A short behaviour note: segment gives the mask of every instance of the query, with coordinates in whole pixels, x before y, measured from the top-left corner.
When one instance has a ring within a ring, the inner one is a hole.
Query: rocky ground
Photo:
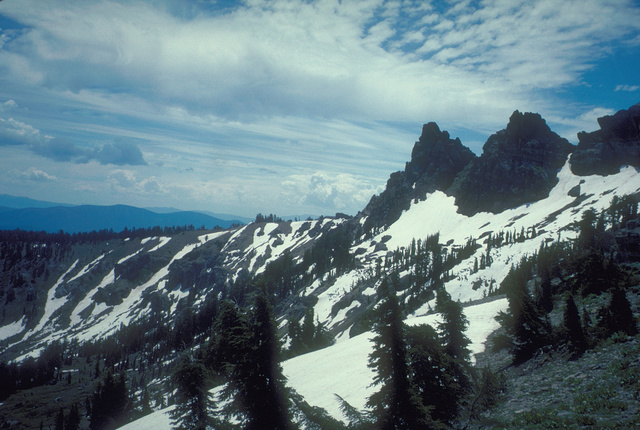
[[[633,337],[617,334],[585,352],[579,359],[571,359],[568,350],[562,347],[538,353],[534,358],[519,366],[511,366],[511,355],[505,350],[494,352],[489,350],[477,357],[477,367],[489,366],[492,370],[504,376],[506,380],[505,391],[498,404],[492,409],[481,415],[477,421],[465,424],[467,429],[529,428],[533,429],[560,428],[591,429],[621,429],[640,428],[640,335]],[[627,294],[637,312],[640,287],[636,287]]]

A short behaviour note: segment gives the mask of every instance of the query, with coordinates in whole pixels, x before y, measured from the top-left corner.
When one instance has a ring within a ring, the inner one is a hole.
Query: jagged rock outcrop
[[[585,176],[594,174],[605,175],[617,173],[622,165],[631,165],[640,168],[640,102],[626,110],[621,110],[613,115],[598,118],[600,130],[588,133],[584,132],[578,133],[579,143],[570,160],[572,173]]]
[[[441,131],[435,122],[423,125],[421,137],[412,150],[411,161],[406,164],[405,171],[406,178],[415,185],[416,197],[423,198],[427,193],[431,193],[437,190],[445,190],[450,187],[458,173],[477,156],[470,149],[462,145],[459,138],[451,139],[447,131]]]
[[[361,213],[368,217],[364,230],[369,231],[390,225],[399,218],[403,210],[409,209],[411,201],[417,199],[424,199],[427,193],[447,189],[453,182],[456,176],[470,162],[477,157],[471,150],[461,144],[459,139],[451,139],[447,131],[441,131],[435,122],[431,122],[423,125],[421,136],[413,147],[411,161],[407,163],[404,171],[399,171],[391,174],[384,191],[379,195],[373,196],[366,208]]]
[[[557,172],[563,165],[574,148],[568,141],[550,130],[545,121],[539,114],[514,111],[506,128],[490,136],[484,146],[482,155],[471,163],[459,174],[447,193],[455,197],[459,212],[468,215],[483,211],[497,213],[524,203],[536,201],[546,197],[557,181]]]

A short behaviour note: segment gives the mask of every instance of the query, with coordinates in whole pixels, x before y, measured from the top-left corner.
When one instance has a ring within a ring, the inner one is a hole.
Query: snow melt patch
[[[81,277],[94,267],[98,262],[104,258],[105,254],[102,254],[102,255],[96,258],[96,259],[89,263],[80,270],[79,273],[74,276],[70,279],[65,282],[69,283],[80,278]]]
[[[80,315],[80,313],[93,303],[93,296],[97,293],[99,289],[111,284],[115,281],[115,269],[112,269],[103,279],[100,283],[88,293],[86,295],[76,306],[71,315],[70,321],[70,327],[74,327],[82,322]]]
[[[69,268],[57,281],[50,289],[45,304],[45,309],[44,314],[41,318],[37,326],[25,335],[25,339],[31,336],[42,329],[48,322],[53,313],[65,304],[68,298],[66,297],[55,298],[56,289],[64,282],[64,278],[75,268],[79,261],[77,259]]]
[[[1,327],[0,328],[0,341],[11,337],[20,333],[25,329],[24,322],[24,315],[20,320],[6,325]]]
[[[167,244],[171,239],[171,237],[160,237],[159,239],[160,243],[148,251],[150,253],[158,250]]]
[[[157,284],[168,275],[170,266],[174,261],[179,260],[189,253],[199,245],[200,242],[187,245],[174,256],[169,263],[157,272],[146,282],[132,289],[122,303],[113,307],[110,313],[103,318],[100,322],[94,324],[86,330],[75,336],[81,341],[83,341],[98,337],[104,336],[117,329],[120,324],[128,325],[134,316],[133,313],[135,306],[140,302],[143,292],[149,288]]]
[[[359,273],[356,269],[337,278],[333,284],[325,291],[318,295],[318,301],[314,308],[315,317],[322,323],[327,323],[331,318],[331,311],[333,306],[348,292],[352,290],[353,286],[357,283],[360,278]]]

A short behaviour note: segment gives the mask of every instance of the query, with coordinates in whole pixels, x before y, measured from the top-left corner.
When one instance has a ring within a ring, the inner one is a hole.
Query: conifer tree
[[[253,329],[252,344],[252,353],[248,360],[252,368],[245,380],[248,385],[248,418],[247,429],[264,429],[283,430],[293,428],[289,412],[289,402],[285,385],[286,380],[279,362],[281,353],[272,308],[263,294],[258,294],[255,301],[251,323]]]
[[[115,375],[109,367],[104,375],[103,381],[96,384],[91,403],[92,403],[90,425],[90,429],[95,430],[110,429],[114,429],[122,425],[127,422],[130,403],[124,375],[121,374]]]
[[[468,347],[471,342],[464,333],[469,323],[463,312],[462,306],[459,302],[453,301],[444,288],[440,288],[437,293],[436,310],[442,314],[443,321],[438,326],[443,343],[445,347],[445,352],[454,359],[468,362],[470,358],[470,351]]]
[[[608,305],[599,311],[599,317],[598,326],[605,331],[605,335],[609,336],[617,332],[621,332],[631,336],[638,334],[637,322],[634,316],[629,302],[626,296],[625,290],[619,287],[613,290],[611,298]]]
[[[438,334],[434,328],[428,325],[406,327],[406,336],[408,348],[408,358],[410,365],[411,379],[424,406],[430,410],[431,417],[440,425],[450,421],[457,415],[460,396],[462,391],[454,376],[452,365],[453,360],[446,355]]]
[[[368,398],[367,406],[371,408],[376,421],[375,428],[384,430],[389,429],[423,429],[436,428],[437,424],[432,419],[428,410],[422,402],[409,378],[409,370],[407,358],[407,347],[404,336],[404,325],[397,298],[394,293],[390,291],[385,279],[381,287],[384,297],[378,308],[379,318],[374,327],[375,336],[373,340],[374,344],[373,350],[369,357],[369,367],[376,371],[372,385],[381,387]]]
[[[302,324],[301,331],[301,339],[302,343],[306,346],[308,350],[312,349],[314,341],[315,330],[314,321],[314,307],[309,307],[305,313],[305,317]]]
[[[581,318],[572,294],[569,294],[565,302],[565,307],[563,317],[564,326],[566,330],[566,335],[570,350],[574,356],[579,356],[587,349],[587,342],[581,322]]]
[[[78,430],[80,423],[80,415],[77,403],[73,403],[71,407],[68,415],[66,418],[65,426],[65,430]]]
[[[262,293],[258,293],[249,319],[238,313],[228,312],[227,324],[231,325],[231,330],[220,344],[224,347],[221,359],[227,372],[229,382],[221,394],[221,399],[229,401],[224,413],[229,417],[234,416],[243,421],[243,428],[250,430],[259,429],[285,430],[293,428],[289,414],[289,403],[285,386],[286,379],[279,364],[280,354],[280,345],[276,335],[276,328],[270,305]]]
[[[54,430],[64,430],[64,426],[65,420],[63,408],[61,407],[56,417],[55,425]]]
[[[528,274],[527,269],[527,262],[523,259],[521,266],[517,268],[513,267],[501,285],[501,289],[506,294],[509,305],[508,313],[502,312],[496,317],[512,339],[512,352],[515,364],[521,364],[533,356],[537,350],[548,344],[550,333],[550,325],[537,307],[529,292],[526,284]]]
[[[173,373],[171,379],[177,387],[176,394],[176,404],[174,409],[170,412],[173,428],[178,429],[206,430],[209,426],[213,426],[214,422],[208,413],[212,403],[208,389],[208,376],[207,371],[203,364],[188,357],[184,356]]]
[[[442,367],[446,370],[446,385],[450,399],[446,405],[440,407],[448,412],[444,415],[449,421],[457,416],[463,397],[471,390],[470,363],[471,352],[468,348],[471,342],[465,333],[468,322],[460,302],[453,301],[445,289],[441,288],[437,294],[436,309],[442,314],[442,322],[438,324],[439,335],[443,346],[443,351],[447,357]]]

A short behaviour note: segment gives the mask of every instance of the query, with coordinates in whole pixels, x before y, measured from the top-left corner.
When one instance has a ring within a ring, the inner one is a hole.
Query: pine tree
[[[273,312],[264,294],[259,294],[255,300],[251,324],[253,329],[252,344],[252,354],[250,360],[253,368],[246,380],[249,388],[248,393],[249,418],[246,429],[274,429],[283,430],[293,428],[289,412],[289,402],[285,385],[286,380],[279,362],[281,354]]]
[[[388,286],[382,285],[380,290],[386,294],[379,307],[379,319],[373,328],[376,335],[373,339],[374,347],[369,357],[369,367],[376,371],[372,385],[381,387],[368,398],[367,406],[371,408],[376,421],[376,429],[423,429],[436,428],[437,424],[432,419],[428,410],[422,402],[409,378],[409,370],[407,358],[407,347],[404,335],[404,325],[397,298],[394,293],[390,292]]]
[[[457,415],[459,402],[462,391],[454,376],[452,365],[453,360],[445,354],[440,338],[436,330],[428,325],[406,327],[406,336],[408,348],[408,358],[410,365],[411,379],[415,385],[417,394],[419,395],[424,406],[430,410],[432,419],[439,423],[445,423],[450,421]]]
[[[64,430],[64,424],[65,420],[63,408],[61,407],[56,418],[54,430]]]
[[[631,336],[638,334],[637,322],[633,314],[630,303],[627,298],[625,291],[619,287],[613,290],[610,302],[605,308],[600,311],[599,326],[605,330],[607,335],[609,336],[617,332],[621,332]]]
[[[529,292],[526,284],[528,275],[528,264],[525,258],[517,269],[513,267],[501,285],[502,291],[506,294],[509,305],[508,313],[502,312],[496,317],[512,339],[512,352],[515,364],[520,364],[528,360],[542,347],[548,344],[550,336],[550,325],[537,307]]]
[[[305,317],[302,324],[301,331],[301,341],[305,346],[307,350],[311,350],[313,346],[314,340],[315,331],[314,320],[314,307],[309,307],[305,313]]]
[[[130,403],[124,375],[120,374],[114,377],[112,370],[109,368],[104,375],[103,381],[96,384],[91,403],[92,403],[90,425],[90,429],[95,430],[110,429],[114,429],[122,425],[127,422]]]
[[[286,379],[279,364],[280,354],[280,345],[276,335],[276,328],[271,308],[263,294],[259,293],[256,298],[251,316],[249,320],[239,313],[229,312],[227,324],[232,327],[220,344],[223,348],[221,359],[227,372],[229,382],[221,394],[221,399],[230,401],[224,411],[227,417],[235,416],[243,422],[243,428],[251,430],[264,429],[283,430],[292,428],[291,419],[289,415],[289,403],[285,385]]]
[[[463,312],[462,304],[453,300],[443,287],[437,293],[436,310],[442,314],[443,321],[438,326],[443,343],[445,347],[445,352],[454,359],[468,362],[470,358],[470,351],[468,347],[471,343],[468,337],[464,333],[469,323]]]
[[[176,401],[176,406],[170,413],[172,420],[172,426],[176,429],[182,429],[205,430],[210,426],[214,426],[214,421],[209,415],[209,410],[212,404],[208,390],[208,376],[207,371],[203,364],[184,355],[171,377],[172,381],[177,386]]]
[[[80,423],[80,415],[77,403],[74,403],[71,407],[68,415],[66,419],[65,430],[78,430]]]
[[[564,326],[566,330],[566,335],[570,350],[574,356],[579,356],[587,349],[587,342],[581,322],[581,318],[572,294],[569,294],[565,302],[565,307],[563,317]]]
[[[469,346],[471,342],[464,332],[469,324],[460,302],[453,301],[445,289],[441,288],[437,294],[436,310],[442,314],[442,321],[438,326],[439,335],[448,359],[445,364],[447,380],[445,384],[451,396],[448,405],[444,406],[444,410],[449,411],[445,416],[449,421],[457,416],[463,397],[470,391],[472,386],[470,374],[470,359],[471,353]]]

